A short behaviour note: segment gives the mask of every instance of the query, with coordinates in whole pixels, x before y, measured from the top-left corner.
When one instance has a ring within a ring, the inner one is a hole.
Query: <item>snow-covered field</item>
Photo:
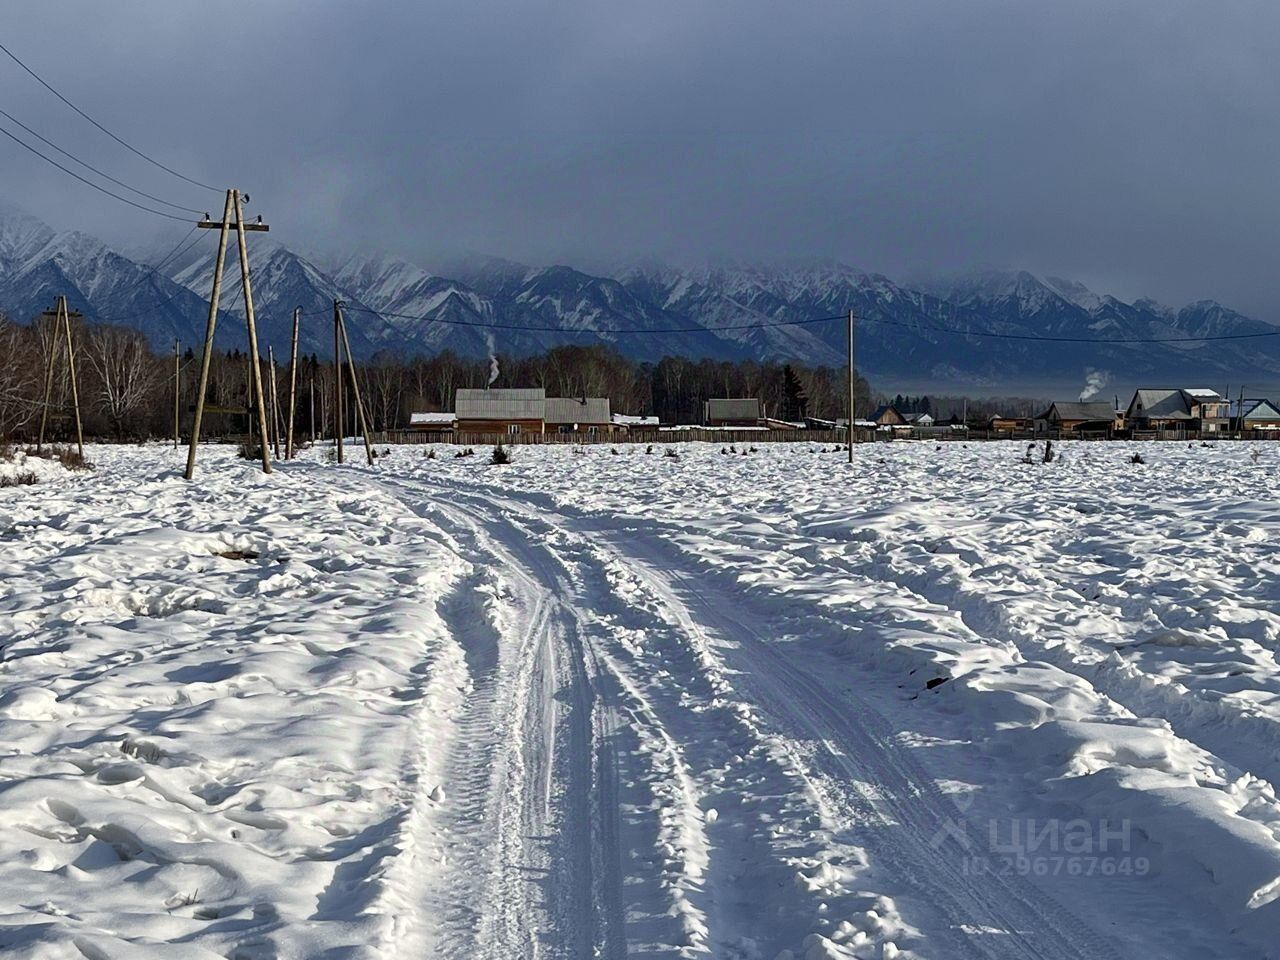
[[[86,958],[619,958],[1228,958],[1276,956],[1280,947],[1280,670],[1276,475],[1280,445],[1069,444],[1055,463],[1021,463],[1021,444],[895,444],[858,447],[855,465],[810,445],[764,445],[750,456],[684,443],[675,459],[638,447],[516,448],[511,466],[401,446],[375,467],[329,464],[322,447],[266,477],[222,448],[206,448],[196,483],[179,479],[184,451],[92,447],[93,474],[44,471],[41,483],[0,492],[0,956]]]

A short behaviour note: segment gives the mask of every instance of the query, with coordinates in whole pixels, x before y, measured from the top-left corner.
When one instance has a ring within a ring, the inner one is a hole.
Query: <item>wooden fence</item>
[[[846,435],[844,430],[776,430],[742,431],[707,428],[587,434],[537,433],[528,432],[512,435],[475,432],[446,432],[399,430],[373,432],[371,441],[378,444],[452,444],[464,446],[547,444],[571,445],[580,444],[660,444],[701,441],[716,444],[746,446],[782,442],[807,442],[827,444],[845,444]],[[1256,430],[1203,437],[1133,431],[1065,433],[1058,431],[997,431],[978,429],[951,431],[940,428],[914,429],[907,434],[858,428],[854,442],[861,443],[899,440],[952,441],[956,440],[995,441],[1003,440],[1036,441],[1070,439],[1099,441],[1116,440],[1169,440],[1186,442],[1190,440],[1280,440],[1280,430]]]
[[[444,443],[467,446],[543,444],[656,444],[698,441],[728,445],[752,445],[764,443],[789,442],[846,443],[846,435],[844,430],[760,430],[742,431],[705,428],[695,428],[684,430],[658,431],[635,431],[623,433],[569,434],[554,432],[542,433],[524,432],[514,435],[474,432],[446,432],[398,430],[374,432],[373,443],[402,444]],[[855,438],[856,442],[867,442],[876,439],[872,431],[859,429]]]

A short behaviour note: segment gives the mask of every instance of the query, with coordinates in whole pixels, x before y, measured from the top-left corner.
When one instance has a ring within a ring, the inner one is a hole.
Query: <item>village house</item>
[[[1205,388],[1143,388],[1136,391],[1126,411],[1125,418],[1136,439],[1143,436],[1162,438],[1211,437],[1226,433],[1229,426],[1229,403],[1215,391]]]
[[[764,427],[766,423],[766,416],[763,402],[758,398],[717,398],[704,401],[704,425],[711,427]]]
[[[1280,408],[1265,399],[1243,399],[1230,402],[1229,407],[1230,430],[1248,433],[1256,431],[1267,432],[1280,432]]]
[[[514,436],[523,433],[545,433],[545,391],[541,388],[461,388],[455,394],[456,429],[460,433],[476,433]]]
[[[411,416],[411,429],[430,429],[436,421],[443,423],[445,417],[452,417],[452,430],[460,434],[474,433],[512,436],[550,433],[589,436],[613,433],[615,428],[609,399],[592,397],[570,398],[546,397],[543,388],[462,388],[455,392],[455,412],[451,414],[415,414]],[[414,417],[423,418],[421,425],[415,424]]]
[[[410,414],[409,425],[410,431],[417,434],[438,434],[443,440],[446,434],[452,434],[456,426],[456,415],[451,412],[416,412]]]
[[[655,416],[639,416],[613,413],[611,417],[614,428],[617,432],[625,434],[656,434],[659,429],[659,418]]]
[[[878,426],[901,427],[908,426],[908,419],[891,404],[880,405],[868,418]]]
[[[544,419],[547,431],[568,434],[584,433],[590,435],[613,432],[609,398],[545,398]]]
[[[1037,430],[1043,432],[1055,431],[1065,437],[1110,437],[1116,425],[1116,412],[1111,403],[1103,401],[1095,402],[1073,402],[1055,401],[1037,421]]]

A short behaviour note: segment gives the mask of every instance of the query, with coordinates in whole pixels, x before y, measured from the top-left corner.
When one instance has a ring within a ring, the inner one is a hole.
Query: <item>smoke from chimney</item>
[[[490,374],[486,389],[495,383],[499,375],[499,364],[496,355],[496,346],[493,334],[489,333],[485,335],[489,353],[490,369]]]
[[[1083,403],[1096,395],[1106,386],[1110,379],[1110,374],[1106,371],[1087,369],[1086,374],[1086,382],[1079,395],[1078,400]]]

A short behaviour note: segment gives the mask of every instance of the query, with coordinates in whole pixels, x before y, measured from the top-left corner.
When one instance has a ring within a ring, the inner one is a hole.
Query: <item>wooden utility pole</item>
[[[294,456],[294,430],[296,403],[297,369],[297,361],[301,307],[296,307],[293,317],[289,379],[288,414],[287,412],[285,458],[291,460]]]
[[[179,446],[180,400],[180,340],[175,337],[174,356],[174,412],[173,443],[175,451]]]
[[[358,379],[341,311],[341,301],[335,301],[335,310],[351,377],[356,409],[365,446],[368,464],[373,466],[375,459],[371,444],[370,433],[360,393]]]
[[[58,295],[54,311],[46,311],[41,315],[53,323],[46,373],[45,389],[37,445],[37,454],[42,449],[52,395],[53,375],[61,339],[65,337],[70,386],[75,420],[78,452],[83,459],[83,434],[78,399],[78,382],[70,321],[71,317],[65,296]],[[80,319],[82,315],[77,312],[75,318]]]
[[[267,231],[270,227],[260,222],[246,224],[243,220],[239,190],[228,189],[222,216],[218,222],[206,219],[197,223],[199,228],[220,230],[201,364],[185,477],[188,481],[193,478],[206,396],[218,308],[221,292],[227,247],[231,228],[236,228],[246,306],[250,356],[256,362],[258,355],[256,332],[252,304],[246,246],[244,236],[245,231]],[[258,385],[259,418],[263,418],[266,412],[262,410],[260,374],[255,365],[251,365],[251,377]],[[270,462],[264,439],[263,448],[263,472],[270,472]],[[232,221],[233,211],[236,219]]]
[[[854,312],[851,308],[848,315],[848,418],[847,449],[848,463],[853,464],[853,450],[856,408],[855,394],[856,390],[856,379],[854,363],[855,354],[854,350],[855,316]]]
[[[270,388],[271,422],[274,444],[274,454],[277,460],[281,458],[280,433],[280,419],[277,386],[276,367],[274,359],[273,349],[269,344],[268,351],[268,361],[270,373]]]
[[[340,303],[336,298],[333,303],[334,341],[334,367],[335,377],[334,400],[334,425],[337,461],[340,465],[344,462],[343,439],[342,435],[344,431],[343,404],[343,384],[341,344],[341,326]]]
[[[313,372],[310,378],[309,400],[310,412],[310,430],[311,442],[314,444],[318,439],[316,431],[315,402],[315,376]]]
[[[254,362],[252,358],[247,358],[244,407],[246,414],[247,444],[249,448],[253,448],[255,441],[255,429],[253,421],[253,409],[254,405],[252,393],[252,387],[254,376],[252,367]]]
[[[262,468],[264,473],[271,473],[271,458],[267,446],[268,437],[265,402],[256,332],[256,325],[250,278],[241,196],[238,190],[231,190],[235,209],[237,241],[240,257],[240,268],[249,344],[252,360],[254,401],[258,410],[258,425],[262,448]]]

